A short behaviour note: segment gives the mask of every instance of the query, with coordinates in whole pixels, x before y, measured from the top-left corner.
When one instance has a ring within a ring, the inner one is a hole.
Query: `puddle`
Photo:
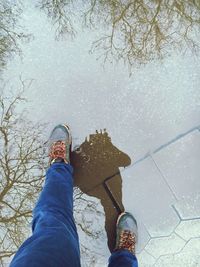
[[[92,134],[72,153],[72,164],[74,168],[74,180],[75,186],[79,187],[82,192],[90,196],[98,198],[100,200],[105,212],[105,227],[107,235],[109,249],[112,250],[115,244],[116,221],[119,214],[125,210],[122,201],[122,179],[120,174],[119,167],[125,167],[131,164],[131,160],[129,156],[114,146],[106,130],[105,130]]]

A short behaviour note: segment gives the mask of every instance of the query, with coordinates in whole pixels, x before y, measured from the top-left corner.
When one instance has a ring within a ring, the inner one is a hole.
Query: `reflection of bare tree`
[[[84,26],[92,26],[95,28],[102,26],[103,30],[102,36],[97,40],[93,44],[92,50],[100,50],[105,60],[113,57],[118,60],[123,60],[131,66],[135,63],[144,63],[155,58],[161,58],[165,55],[170,52],[170,49],[188,47],[192,49],[197,49],[197,44],[194,30],[199,30],[200,18],[200,2],[197,0],[143,0],[129,0],[123,1],[119,0],[111,1],[106,1],[90,0],[86,1],[64,0],[55,1],[49,0],[41,0],[41,7],[48,12],[48,15],[54,19],[52,20],[62,26],[62,30],[66,26],[68,32],[73,32],[72,20],[69,12],[75,6],[82,6],[76,14],[78,20],[83,17]],[[61,30],[61,34],[64,32]]]
[[[55,23],[56,27],[56,31],[57,37],[64,34],[69,34],[74,37],[75,31],[72,21],[74,12],[73,11],[73,1],[71,0],[64,0],[66,1],[60,0],[55,1],[49,0],[43,0],[39,2],[37,6],[41,8],[39,9],[45,10],[49,18],[51,18],[54,25]]]
[[[77,228],[79,233],[80,244],[81,256],[81,266],[88,267],[92,266],[96,266],[95,264],[100,261],[105,257],[99,248],[98,243],[105,243],[101,241],[106,238],[104,228],[104,218],[105,216],[102,208],[100,202],[93,198],[91,198],[82,193],[79,189],[75,187],[74,190],[74,215],[76,223]]]
[[[100,55],[106,60],[122,60],[131,66],[136,63],[144,63],[155,58],[161,58],[169,53],[173,49],[189,48],[193,51],[196,51],[198,47],[198,38],[195,34],[199,33],[200,15],[200,4],[199,0],[121,0],[106,1],[90,0],[55,0],[38,0],[36,6],[45,11],[48,16],[56,28],[56,37],[68,34],[73,37],[76,32],[75,27],[76,21],[81,22],[86,27],[90,27],[98,30],[99,38],[93,42],[91,51],[99,51]],[[20,1],[16,1],[15,4],[7,0],[0,1],[0,68],[6,64],[6,58],[14,52],[19,51],[18,41],[22,39],[27,39],[28,36],[24,34],[24,30],[20,26],[19,19],[23,9]]]
[[[28,35],[24,33],[23,29],[21,27],[19,22],[19,18],[22,12],[22,7],[20,1],[15,1],[15,4],[11,1],[6,0],[2,0],[1,2],[0,0],[0,70],[6,63],[6,59],[14,52],[20,52],[20,50],[18,42],[20,40],[28,40]]]
[[[4,258],[12,256],[24,240],[27,234],[26,226],[30,223],[33,205],[39,191],[40,191],[44,175],[44,162],[41,156],[41,140],[42,126],[34,124],[24,119],[20,114],[16,112],[16,108],[24,99],[21,92],[12,98],[1,97],[0,101],[1,114],[0,123],[0,177],[0,245],[1,243],[0,260],[3,267]]]
[[[95,14],[100,13],[103,17],[103,21],[111,26],[107,34],[105,34],[95,42],[93,47],[96,49],[103,49],[105,58],[109,57],[109,55],[114,55],[118,60],[122,59],[132,65],[136,61],[140,63],[144,63],[156,57],[161,58],[166,54],[169,49],[182,47],[186,45],[191,48],[196,48],[197,44],[193,35],[192,32],[195,26],[199,27],[200,21],[200,6],[199,1],[183,0],[160,0],[144,1],[136,0],[132,1],[107,1],[102,3],[101,1],[91,1],[91,7],[86,16],[87,20],[94,21],[95,17]]]
[[[23,112],[19,110],[26,99],[22,96],[25,85],[22,80],[22,92],[9,96],[7,85],[1,93],[0,102],[0,249],[0,266],[8,266],[6,261],[10,261],[9,258],[16,253],[17,249],[30,234],[30,226],[32,219],[32,211],[42,187],[45,171],[47,167],[48,159],[46,152],[43,148],[45,143],[43,139],[44,133],[44,125],[40,124],[35,124],[27,119]],[[76,219],[76,223],[78,227],[84,234],[92,239],[97,240],[101,234],[101,227],[93,227],[90,218],[86,215],[90,214],[94,217],[103,217],[102,212],[98,210],[97,202],[86,198],[84,194],[75,188],[74,191],[74,214]],[[82,266],[91,266],[90,263],[95,261],[95,257],[87,244],[81,244],[81,249],[82,257],[86,263]]]

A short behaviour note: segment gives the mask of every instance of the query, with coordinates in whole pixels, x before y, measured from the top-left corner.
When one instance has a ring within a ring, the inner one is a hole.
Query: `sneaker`
[[[137,235],[137,223],[135,219],[130,213],[126,212],[125,212],[118,216],[118,218],[116,228],[116,242],[115,251],[120,249],[125,249],[135,255],[135,247]]]
[[[49,153],[50,165],[54,163],[55,162],[63,162],[70,163],[70,157],[72,142],[71,132],[68,126],[64,124],[60,124],[56,126],[52,131],[48,141]]]

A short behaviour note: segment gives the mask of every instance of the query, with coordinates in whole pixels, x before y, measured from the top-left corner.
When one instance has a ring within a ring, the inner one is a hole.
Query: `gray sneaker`
[[[63,162],[70,163],[70,157],[72,142],[71,132],[69,127],[67,125],[63,124],[59,124],[53,129],[51,133],[48,141],[49,153],[50,164],[54,163],[55,162]]]
[[[126,212],[123,212],[125,213],[120,214],[117,221],[116,230],[116,242],[115,251],[121,249],[125,249],[129,251],[133,254],[135,255],[135,246],[137,239],[137,223],[135,219],[130,213]]]

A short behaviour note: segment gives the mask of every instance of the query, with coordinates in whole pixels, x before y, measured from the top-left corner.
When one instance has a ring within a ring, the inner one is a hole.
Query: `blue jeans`
[[[76,267],[80,267],[80,255],[78,235],[73,216],[73,176],[72,178],[73,169],[71,165],[63,163],[53,163],[47,171],[45,184],[33,212],[32,231],[33,232],[32,236],[23,243],[15,255],[9,267]],[[112,254],[109,260],[109,267],[137,267],[137,259],[130,253],[124,250],[115,252]]]

